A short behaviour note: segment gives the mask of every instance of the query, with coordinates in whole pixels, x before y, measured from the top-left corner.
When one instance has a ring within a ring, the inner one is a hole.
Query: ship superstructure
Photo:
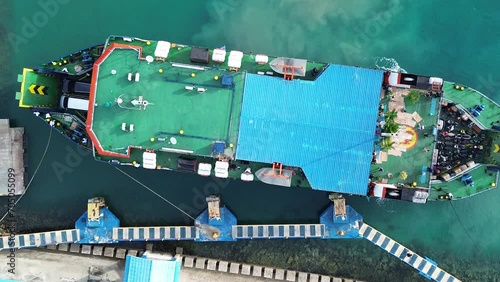
[[[296,186],[349,194],[366,195],[423,203],[429,200],[448,200],[466,197],[495,187],[499,176],[500,110],[498,104],[473,89],[435,77],[417,75],[314,62],[300,59],[269,56],[219,48],[210,49],[136,38],[112,36],[105,43],[44,65],[37,69],[25,69],[21,78],[20,106],[30,108],[74,141],[94,151],[96,160],[152,169],[188,171],[201,175],[255,181],[287,187]],[[89,70],[83,73],[74,70]]]

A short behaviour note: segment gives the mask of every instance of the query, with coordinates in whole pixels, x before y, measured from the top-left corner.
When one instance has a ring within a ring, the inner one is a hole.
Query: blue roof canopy
[[[325,71],[314,81],[297,80],[289,81],[276,77],[246,74],[244,92],[236,159],[268,163],[279,162],[285,165],[301,167],[310,183],[314,189],[364,195],[366,194],[370,168],[383,75],[383,71],[373,70],[337,65],[329,65]]]
[[[137,257],[128,255],[126,261],[124,275],[124,282],[153,282],[151,281],[160,282],[179,282],[181,263],[179,260],[153,260],[142,257]]]

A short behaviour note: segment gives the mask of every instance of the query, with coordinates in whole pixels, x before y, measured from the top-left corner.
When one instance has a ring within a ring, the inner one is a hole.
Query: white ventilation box
[[[431,84],[443,85],[443,80],[442,78],[434,77],[430,77],[429,82]]]
[[[227,178],[228,176],[229,163],[227,162],[217,161],[215,167],[214,172],[215,170],[215,176],[221,178]]]
[[[200,163],[198,167],[198,174],[204,176],[210,176],[212,168],[212,165],[208,163]]]
[[[144,152],[143,155],[143,167],[147,169],[156,169],[156,153],[148,152]]]
[[[159,58],[167,58],[171,47],[171,43],[166,41],[158,41],[157,44],[154,55]]]
[[[222,49],[214,49],[213,52],[212,57],[212,61],[219,63],[223,63],[225,60],[226,55],[226,51]]]
[[[268,56],[260,54],[259,54],[255,56],[255,62],[259,64],[265,64],[267,63],[269,59]]]
[[[238,69],[241,67],[242,57],[243,59],[243,53],[240,51],[231,51],[228,60],[228,67]]]
[[[241,180],[245,181],[250,182],[254,180],[254,175],[251,173],[245,173],[245,172],[241,174]]]

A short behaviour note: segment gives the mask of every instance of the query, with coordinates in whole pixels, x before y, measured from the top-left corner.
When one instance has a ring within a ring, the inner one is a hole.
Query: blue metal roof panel
[[[151,281],[152,261],[147,259],[131,256],[127,256],[124,274],[124,282],[147,282]]]
[[[180,268],[181,264],[180,261],[164,261],[162,262],[154,262],[160,264],[159,265],[160,268],[161,266],[162,271],[161,275],[157,276],[158,280],[154,280],[155,278],[156,277],[152,276],[152,281],[160,281],[162,280],[166,282],[179,282],[180,276]]]
[[[334,191],[365,195],[368,181],[383,74],[381,71],[338,65],[331,65],[314,81],[304,81],[300,80],[286,81],[281,78],[250,74],[246,75],[236,159],[268,163],[280,162],[286,165],[302,167],[312,187],[319,190]]]

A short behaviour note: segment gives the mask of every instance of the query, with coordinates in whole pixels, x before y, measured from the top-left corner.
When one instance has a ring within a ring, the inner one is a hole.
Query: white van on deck
[[[87,111],[89,107],[89,100],[85,99],[75,98],[64,95],[62,95],[60,99],[60,107],[64,109],[71,109],[78,110]]]

